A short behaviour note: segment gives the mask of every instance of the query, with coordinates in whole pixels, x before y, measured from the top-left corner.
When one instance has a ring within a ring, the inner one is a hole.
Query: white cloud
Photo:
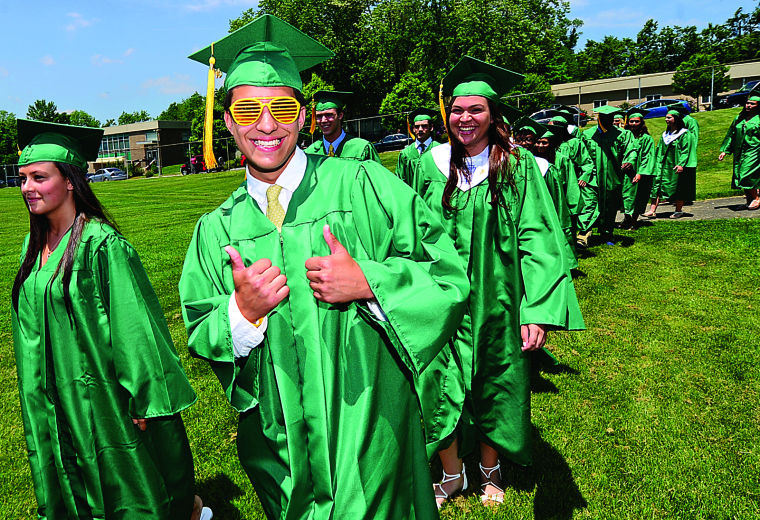
[[[142,89],[157,90],[163,94],[180,95],[189,95],[196,91],[197,87],[192,83],[190,75],[175,74],[173,77],[165,76],[145,80],[142,85]]]
[[[79,29],[88,27],[92,25],[95,20],[90,20],[86,19],[79,13],[71,12],[66,15],[71,19],[69,24],[66,26],[66,30],[70,32],[75,31]]]
[[[109,57],[97,54],[91,57],[91,63],[95,66],[100,67],[104,65],[118,63],[122,63],[122,60],[109,58]]]
[[[46,66],[50,66],[54,64],[55,62],[54,58],[50,55],[45,55],[40,60],[42,64]]]
[[[135,52],[135,49],[133,48],[129,48],[125,50],[123,54],[124,57],[127,57],[131,55]]]

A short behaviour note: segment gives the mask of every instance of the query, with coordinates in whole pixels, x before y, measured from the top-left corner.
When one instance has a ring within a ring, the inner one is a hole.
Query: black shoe
[[[631,215],[625,213],[623,221],[619,224],[620,229],[624,229],[627,230],[632,229],[633,225],[633,219]]]

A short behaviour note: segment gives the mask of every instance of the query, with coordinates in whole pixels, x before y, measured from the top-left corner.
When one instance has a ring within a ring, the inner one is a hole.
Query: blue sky
[[[3,22],[0,32],[0,108],[24,118],[28,106],[38,99],[53,100],[61,111],[84,110],[102,121],[117,117],[123,111],[147,110],[154,118],[170,104],[205,88],[206,68],[187,59],[188,55],[226,34],[229,20],[238,16],[243,10],[256,5],[256,0],[87,0],[65,2],[45,0],[0,0],[0,18]],[[668,2],[643,0],[615,3],[597,0],[571,0],[571,16],[584,20],[581,46],[586,39],[600,40],[607,34],[634,37],[647,18],[655,18],[661,25],[695,25],[702,29],[708,22],[723,23],[740,6],[750,12],[756,3],[747,1],[672,0]]]

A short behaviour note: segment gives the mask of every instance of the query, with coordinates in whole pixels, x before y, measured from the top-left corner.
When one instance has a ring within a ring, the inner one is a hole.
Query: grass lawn
[[[529,518],[757,518],[760,510],[760,456],[758,445],[760,385],[760,353],[756,336],[760,293],[757,279],[757,252],[760,247],[760,220],[738,219],[729,221],[685,222],[658,221],[637,231],[622,233],[622,246],[591,248],[591,256],[580,261],[585,275],[575,282],[588,329],[585,333],[552,333],[549,343],[562,365],[535,375],[532,418],[535,426],[535,464],[530,470],[506,465],[503,473],[508,483],[505,506],[493,513],[481,507],[475,495],[461,496],[442,510],[442,519]],[[183,414],[195,459],[198,491],[220,519],[264,519],[253,489],[239,465],[235,448],[236,419],[207,363],[190,358],[176,290],[187,245],[197,218],[221,203],[242,179],[241,171],[178,177],[155,178],[93,184],[93,189],[139,252],[166,314],[173,338],[200,401]],[[5,419],[0,426],[0,493],[4,518],[36,518],[19,408],[10,322],[10,292],[23,236],[28,230],[27,216],[17,188],[0,190],[0,205],[6,217],[0,241],[0,347],[0,409]],[[469,472],[476,483],[477,466],[470,461]],[[395,165],[395,156],[383,154],[383,160]]]

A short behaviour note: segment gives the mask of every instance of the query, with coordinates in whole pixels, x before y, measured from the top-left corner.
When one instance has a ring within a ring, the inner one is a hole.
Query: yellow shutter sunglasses
[[[266,97],[252,97],[239,99],[232,103],[229,110],[234,122],[241,126],[248,126],[253,124],[261,118],[265,104],[263,101],[269,101],[266,105],[272,117],[278,122],[282,124],[291,124],[298,118],[301,106],[299,102],[294,97],[288,96],[268,96]]]

